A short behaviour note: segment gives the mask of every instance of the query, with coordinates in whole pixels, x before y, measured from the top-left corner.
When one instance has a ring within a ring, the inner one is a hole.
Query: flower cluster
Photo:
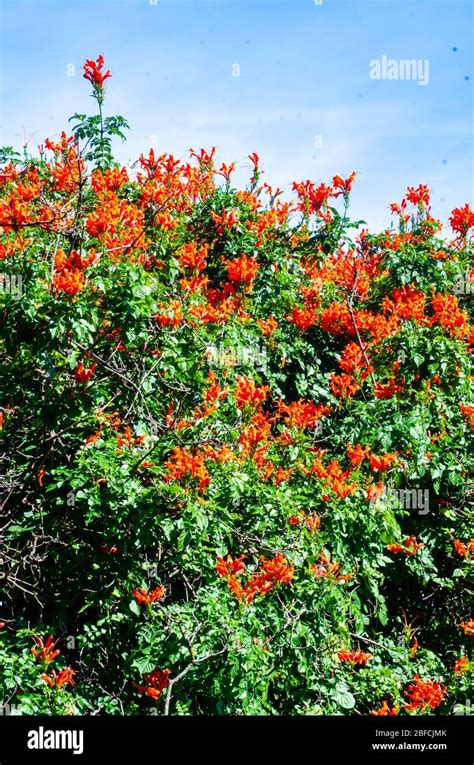
[[[46,670],[49,666],[61,652],[56,647],[58,640],[55,641],[51,635],[45,640],[40,636],[33,636],[36,647],[33,647],[29,650],[42,665]],[[46,671],[40,674],[40,678],[52,689],[60,691],[68,685],[75,685],[72,678],[76,673],[70,666],[59,670],[51,669],[49,675]]]
[[[366,666],[367,663],[373,656],[360,650],[340,650],[338,653],[338,657],[342,662],[346,662],[354,666]]]
[[[413,683],[409,685],[404,694],[410,703],[404,705],[408,711],[412,711],[417,710],[425,713],[427,709],[436,709],[441,704],[447,693],[447,689],[440,682],[434,681],[423,681],[419,675],[415,673],[415,678]]]
[[[91,82],[94,87],[97,91],[102,91],[105,80],[112,76],[110,70],[103,71],[104,65],[104,59],[101,53],[94,62],[94,60],[86,60],[83,67],[84,73],[83,77],[87,80]]]
[[[424,546],[423,543],[417,543],[416,536],[410,536],[403,540],[402,544],[396,543],[391,543],[387,545],[387,549],[396,554],[400,553],[408,556],[412,556],[416,554],[416,552]]]
[[[32,647],[30,650],[32,654],[36,657],[38,661],[47,666],[60,654],[60,650],[55,647],[58,641],[54,641],[51,635],[45,640],[40,636],[34,636],[33,638],[37,647]]]
[[[294,567],[287,562],[282,553],[278,553],[273,559],[266,561],[263,557],[260,569],[248,578],[247,582],[242,586],[237,578],[245,573],[245,567],[242,556],[234,560],[229,556],[225,559],[218,557],[216,568],[218,575],[226,580],[230,590],[238,600],[242,600],[249,605],[257,595],[264,595],[277,586],[283,584],[290,584],[294,575]]]
[[[169,669],[162,670],[158,668],[152,672],[144,675],[144,684],[138,684],[133,681],[133,685],[137,688],[138,692],[147,696],[154,700],[158,699],[169,684],[169,677],[170,673]]]
[[[237,162],[221,163],[216,148],[191,150],[180,158],[150,149],[127,168],[114,161],[112,149],[127,121],[105,115],[104,98],[110,72],[101,56],[84,64],[83,73],[93,92],[95,116],[75,115],[73,134],[45,140],[34,154],[3,149],[0,170],[0,435],[2,446],[4,596],[0,624],[0,661],[14,662],[18,691],[38,713],[140,712],[146,702],[166,696],[166,714],[293,714],[295,710],[388,716],[450,709],[465,698],[472,667],[469,577],[472,564],[472,399],[473,301],[468,299],[474,231],[474,213],[467,204],[453,209],[446,237],[431,211],[430,189],[414,184],[391,207],[395,224],[375,234],[349,218],[349,201],[356,173],[317,181],[296,178],[290,195],[266,182],[263,164],[255,153],[248,154],[246,183],[236,187]],[[80,672],[64,666],[54,634],[74,634],[81,643]],[[48,623],[30,649],[30,631],[19,628],[41,612]],[[0,678],[0,693],[11,698],[9,673]],[[11,295],[17,274],[24,276],[22,294]],[[131,666],[143,675],[130,694]],[[444,684],[428,679],[435,668]]]
[[[150,592],[148,592],[142,588],[139,588],[132,590],[132,595],[135,599],[138,605],[151,605],[157,601],[162,601],[166,595],[164,587],[159,586]]]

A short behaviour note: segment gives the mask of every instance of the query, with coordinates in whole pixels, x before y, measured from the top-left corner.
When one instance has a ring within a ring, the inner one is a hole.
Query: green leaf
[[[332,698],[337,704],[345,709],[352,709],[355,705],[355,698],[346,685],[342,683],[338,683],[336,686],[336,690]]]

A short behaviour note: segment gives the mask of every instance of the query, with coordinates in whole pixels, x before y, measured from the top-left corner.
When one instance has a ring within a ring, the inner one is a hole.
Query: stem
[[[103,165],[103,148],[104,126],[103,122],[102,103],[102,97],[100,93],[97,97],[98,107],[99,105],[100,127],[100,161]]]

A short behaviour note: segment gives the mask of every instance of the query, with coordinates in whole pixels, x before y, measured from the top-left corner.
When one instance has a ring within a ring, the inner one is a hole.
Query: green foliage
[[[455,292],[469,268],[473,245],[466,232],[453,224],[455,240],[442,240],[421,189],[410,221],[400,216],[400,228],[371,236],[347,216],[351,180],[334,179],[331,188],[295,185],[296,197],[287,202],[262,181],[257,157],[248,188],[234,189],[229,171],[204,150],[187,164],[167,155],[140,157],[134,178],[113,161],[112,137],[124,139],[125,119],[102,116],[102,85],[94,85],[99,116],[75,115],[74,138],[47,143],[39,158],[21,158],[9,146],[0,152],[0,253],[3,278],[22,275],[22,290],[0,290],[0,400],[2,448],[0,698],[26,712],[53,714],[367,714],[386,701],[401,713],[450,712],[472,695],[472,664],[468,660],[472,629],[472,489],[471,292]],[[407,691],[417,676],[444,689],[438,702],[408,708]],[[34,636],[59,638],[60,655],[43,665],[31,651]],[[342,192],[343,211],[334,207]],[[467,658],[455,673],[454,661]]]

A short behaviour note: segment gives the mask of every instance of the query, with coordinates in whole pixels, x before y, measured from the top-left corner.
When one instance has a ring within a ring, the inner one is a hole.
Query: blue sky
[[[27,141],[31,149],[68,126],[67,119],[75,111],[90,111],[95,107],[80,68],[84,60],[102,53],[114,77],[107,81],[106,113],[125,115],[132,126],[127,144],[117,146],[117,158],[125,164],[150,148],[184,157],[189,148],[217,146],[221,160],[236,161],[242,180],[249,176],[248,153],[255,151],[261,156],[267,182],[288,189],[293,180],[321,180],[358,171],[351,210],[354,217],[365,218],[374,230],[389,223],[388,203],[400,200],[407,185],[428,184],[432,190],[432,213],[446,221],[451,209],[473,199],[473,64],[472,29],[473,3],[468,0],[324,0],[221,0],[75,0],[73,0],[0,0],[1,44],[0,145],[20,146]],[[429,62],[429,83],[421,86],[417,80],[372,80],[369,75],[370,61],[384,57],[398,61],[405,58]]]

